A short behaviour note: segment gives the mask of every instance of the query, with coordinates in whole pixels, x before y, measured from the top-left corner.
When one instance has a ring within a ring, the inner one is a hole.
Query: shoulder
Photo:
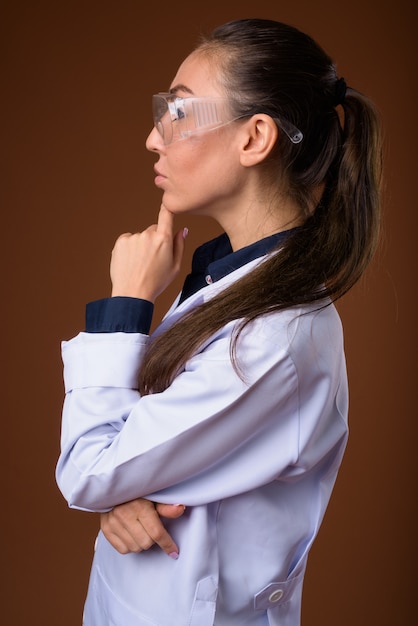
[[[318,368],[322,370],[331,370],[335,367],[339,368],[344,361],[344,345],[342,324],[338,313],[333,304],[328,302],[327,306],[310,305],[306,307],[294,307],[273,313],[260,316],[245,327],[237,343],[237,354],[240,359],[248,364],[255,361],[273,364],[291,362],[298,375],[310,378]]]

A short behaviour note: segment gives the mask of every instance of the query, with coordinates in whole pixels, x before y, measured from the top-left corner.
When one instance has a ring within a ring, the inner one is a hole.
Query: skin
[[[152,545],[156,544],[172,558],[177,558],[179,553],[178,547],[163,525],[161,517],[174,519],[183,515],[186,508],[182,505],[175,505],[154,503],[142,498],[140,498],[115,507],[110,513],[101,514],[101,530],[114,548],[122,554],[133,552],[137,553],[149,549]]]
[[[155,184],[162,192],[162,201],[157,222],[141,232],[123,234],[117,239],[112,254],[110,272],[112,284],[112,296],[125,296],[142,298],[153,302],[179,274],[185,246],[185,230],[174,231],[174,217],[190,214],[202,215],[215,219],[229,236],[234,251],[271,234],[297,225],[302,220],[302,213],[271,180],[268,158],[277,142],[279,131],[273,120],[265,114],[257,114],[251,117],[165,145],[157,129],[153,128],[146,141],[146,148],[157,155]],[[186,509],[183,505],[155,504],[141,498],[118,506],[108,513],[101,514],[101,529],[114,548],[123,554],[145,550],[156,544],[170,556],[177,558],[179,549],[164,527],[160,517],[178,518]],[[171,85],[171,90],[181,96],[225,96],[216,79],[216,66],[199,52],[193,52],[181,65]]]

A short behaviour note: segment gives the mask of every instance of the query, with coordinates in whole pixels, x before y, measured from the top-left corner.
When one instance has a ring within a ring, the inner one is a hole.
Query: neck
[[[224,215],[218,221],[220,225],[229,237],[232,248],[235,251],[271,235],[280,232],[293,228],[301,224],[303,220],[302,212],[299,207],[293,206],[289,203],[286,205],[283,203],[277,206],[269,205],[259,205],[250,207],[245,211],[237,212],[237,215]]]

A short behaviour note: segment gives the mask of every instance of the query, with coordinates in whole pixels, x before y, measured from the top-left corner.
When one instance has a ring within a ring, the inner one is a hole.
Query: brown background
[[[347,354],[351,387],[351,437],[334,496],[310,559],[304,593],[303,626],[397,626],[411,623],[415,612],[416,508],[416,389],[414,308],[416,253],[416,209],[415,188],[417,132],[416,24],[411,1],[359,0],[339,4],[331,0],[245,0],[225,2],[215,8],[207,2],[74,1],[8,1],[1,3],[1,116],[2,316],[3,393],[2,412],[2,475],[1,550],[3,575],[0,619],[5,625],[79,626],[98,516],[68,509],[55,484],[54,472],[59,446],[60,414],[63,395],[59,344],[83,328],[85,302],[109,295],[108,263],[113,242],[120,233],[144,228],[155,218],[160,196],[153,186],[152,157],[145,152],[144,141],[151,125],[150,94],[167,89],[180,61],[195,44],[199,31],[238,17],[267,17],[289,22],[312,34],[334,58],[347,82],[373,97],[382,115],[386,138],[386,183],[383,238],[380,251],[364,279],[339,305],[345,326]],[[218,233],[213,223],[189,219],[188,259],[196,244]],[[177,290],[178,283],[157,304],[157,315],[162,313]]]

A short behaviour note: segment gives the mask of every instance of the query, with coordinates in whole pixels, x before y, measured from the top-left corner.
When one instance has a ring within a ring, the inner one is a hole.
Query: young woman
[[[326,510],[347,440],[348,393],[341,323],[333,303],[359,279],[374,253],[378,235],[381,152],[377,117],[369,100],[338,77],[331,59],[311,38],[292,27],[271,20],[239,20],[219,27],[183,61],[168,92],[153,96],[154,126],[145,145],[156,154],[155,183],[163,195],[157,223],[140,233],[121,235],[116,241],[111,260],[112,297],[87,305],[86,330],[62,345],[66,391],[62,429],[62,449],[57,468],[58,485],[71,507],[102,513],[102,528],[97,543],[85,609],[84,626],[297,626],[300,622],[301,594],[308,553]],[[180,272],[186,231],[173,232],[173,217],[191,213],[216,219],[225,233],[197,249],[182,291],[155,331],[149,336],[154,301]]]

